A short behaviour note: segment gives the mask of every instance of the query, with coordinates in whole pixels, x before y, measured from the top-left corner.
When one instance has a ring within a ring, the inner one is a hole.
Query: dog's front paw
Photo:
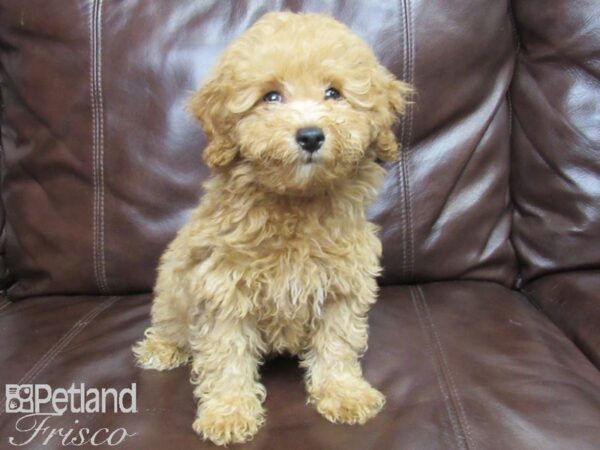
[[[381,410],[385,403],[385,397],[365,380],[360,377],[355,380],[351,381],[346,380],[342,382],[329,382],[325,387],[314,389],[310,397],[310,402],[314,404],[318,412],[330,421],[334,423],[357,424],[363,424],[367,421],[375,416]]]
[[[172,369],[187,363],[191,357],[190,353],[178,347],[173,344],[160,341],[151,336],[133,345],[133,351],[138,366],[145,369],[164,370]]]
[[[230,443],[243,443],[251,440],[265,422],[265,415],[263,407],[259,398],[253,395],[241,395],[223,400],[211,398],[202,402],[197,419],[193,422],[193,429],[200,435],[218,445],[226,445]]]

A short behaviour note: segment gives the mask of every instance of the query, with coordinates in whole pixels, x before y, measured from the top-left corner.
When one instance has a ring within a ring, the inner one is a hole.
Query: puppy
[[[164,371],[192,361],[192,379],[199,404],[194,430],[219,445],[249,441],[264,422],[265,387],[259,382],[259,366],[266,354],[286,352],[298,356],[306,373],[305,382],[309,400],[323,416],[334,423],[361,424],[376,415],[384,404],[384,397],[363,378],[359,360],[367,345],[367,312],[376,299],[381,250],[376,226],[366,221],[365,206],[373,200],[385,174],[379,162],[396,160],[399,149],[391,128],[404,107],[409,88],[381,66],[368,46],[345,26],[326,15],[282,13],[267,13],[228,47],[200,90],[192,96],[189,109],[200,120],[209,142],[202,156],[214,175],[206,182],[203,200],[161,258],[151,314],[153,322],[133,349],[140,367]]]

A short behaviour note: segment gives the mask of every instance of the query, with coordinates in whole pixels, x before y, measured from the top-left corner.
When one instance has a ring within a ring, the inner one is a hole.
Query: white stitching
[[[423,292],[420,286],[417,289],[422,302],[426,317],[439,354],[439,358],[441,365],[443,374],[446,375],[446,382],[451,394],[451,400],[456,404],[457,416],[459,422],[464,433],[465,442],[467,449],[474,449],[476,448],[473,442],[471,430],[466,414],[455,384],[452,373],[448,364],[442,344]]]
[[[102,281],[106,293],[109,291],[106,269],[105,250],[105,218],[104,201],[105,197],[104,166],[104,113],[103,94],[102,71],[102,41],[103,23],[102,18],[103,0],[99,0],[98,21],[98,65],[98,82],[99,96],[98,96],[100,115],[99,114],[100,124],[100,129],[99,152],[100,159],[99,163],[100,173],[100,201],[99,205],[100,213],[100,262]]]
[[[401,274],[402,279],[405,276],[407,255],[405,250],[406,234],[406,224],[404,210],[405,200],[404,177],[404,156],[405,149],[404,145],[406,129],[407,115],[405,114],[402,118],[400,126],[400,143],[402,147],[399,160],[396,165],[397,171],[396,184],[400,199],[400,208],[401,210],[399,219],[401,224],[401,243],[403,247],[401,250],[402,257]],[[400,20],[402,25],[401,34],[405,40],[402,43],[402,56],[403,60],[402,73],[403,80],[406,81],[407,74],[406,35],[406,19],[405,4],[403,0],[399,1],[399,9],[401,17]]]
[[[95,0],[91,0],[91,11],[89,17],[90,45],[90,91],[92,122],[92,166],[93,188],[93,215],[92,219],[93,259],[94,272],[97,288],[102,291],[98,263],[97,218],[97,195],[98,187],[96,166],[97,168],[97,122],[96,118],[97,114],[96,106],[95,83],[95,71],[96,59],[95,48],[94,23],[96,4]]]
[[[20,379],[17,384],[25,384],[32,381],[55,359],[58,354],[100,314],[114,304],[121,297],[111,297],[106,300],[94,308],[82,317],[62,336],[58,340]],[[0,416],[5,412],[5,396],[0,397]]]
[[[92,11],[90,17],[90,45],[91,49],[90,64],[90,70],[91,78],[90,85],[92,109],[92,142],[93,164],[93,188],[94,192],[93,207],[93,222],[92,226],[93,240],[93,261],[96,283],[100,292],[105,293],[109,292],[109,288],[106,273],[105,247],[104,186],[104,115],[102,81],[102,12],[103,0],[92,0]]]
[[[409,162],[410,146],[412,137],[413,119],[413,106],[409,103],[407,112],[408,116],[408,125],[405,146],[406,144],[405,161],[406,161],[405,176],[406,189],[407,193],[405,203],[406,204],[408,232],[407,240],[408,246],[408,273],[407,275],[410,280],[413,278],[414,266],[414,243],[412,213],[412,192],[410,182],[410,169]],[[407,10],[407,23],[408,27],[407,34],[407,46],[409,54],[408,58],[409,72],[409,83],[412,85],[414,81],[414,31],[412,8],[411,0],[406,0]]]
[[[402,277],[409,280],[413,278],[414,266],[414,253],[412,213],[412,192],[410,186],[409,154],[413,123],[413,106],[409,103],[406,108],[405,114],[401,123],[400,135],[401,151],[398,166],[398,173],[397,184],[400,195],[401,207],[402,212],[400,217],[402,234]],[[410,0],[402,0],[401,7],[402,14],[403,56],[403,80],[412,85],[414,77],[414,59],[413,18]]]
[[[427,350],[430,354],[433,361],[433,366],[437,383],[441,393],[448,418],[449,419],[458,448],[464,450],[465,446],[463,444],[461,437],[460,426],[456,412],[452,405],[450,393],[448,391],[442,375],[435,350],[431,341],[431,336],[427,331],[427,327],[421,314],[418,300],[415,295],[416,288],[410,285],[409,290],[410,294],[420,327],[425,339]]]

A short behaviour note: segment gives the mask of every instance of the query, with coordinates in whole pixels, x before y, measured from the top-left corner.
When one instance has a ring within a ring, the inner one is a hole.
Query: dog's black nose
[[[298,130],[296,136],[296,140],[302,149],[308,152],[312,153],[318,150],[322,145],[325,139],[324,133],[321,128],[315,127],[306,127]]]

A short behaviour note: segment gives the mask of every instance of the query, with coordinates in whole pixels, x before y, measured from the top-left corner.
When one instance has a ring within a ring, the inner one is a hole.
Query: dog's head
[[[254,177],[256,183],[268,190],[283,193],[309,193],[340,180],[350,179],[366,160],[395,160],[398,155],[398,145],[391,127],[403,110],[409,87],[398,80],[378,62],[370,48],[346,26],[329,17],[313,14],[302,15],[284,12],[266,14],[228,47],[202,87],[191,99],[190,109],[201,121],[209,142],[204,152],[204,160],[212,170],[221,171],[241,166],[251,169],[243,171]]]

